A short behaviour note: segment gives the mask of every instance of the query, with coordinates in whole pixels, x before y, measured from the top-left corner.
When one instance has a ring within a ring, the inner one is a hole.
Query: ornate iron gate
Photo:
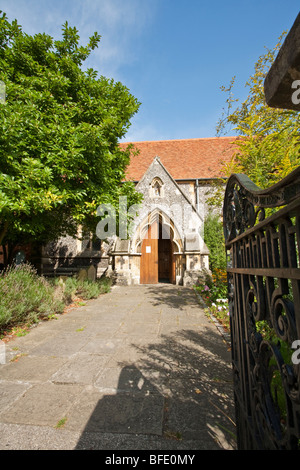
[[[223,211],[224,232],[228,259],[227,278],[231,327],[232,355],[238,443],[238,449],[300,449],[300,268],[300,167],[280,182],[266,190],[260,190],[246,175],[232,175],[229,179],[226,188]]]

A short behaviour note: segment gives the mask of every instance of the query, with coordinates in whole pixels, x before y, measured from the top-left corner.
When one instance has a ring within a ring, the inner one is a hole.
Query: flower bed
[[[212,277],[207,276],[206,282],[195,287],[196,290],[199,294],[203,300],[212,315],[216,317],[225,329],[228,332],[230,327],[229,314],[227,295],[227,275],[225,270],[217,269],[213,272]]]

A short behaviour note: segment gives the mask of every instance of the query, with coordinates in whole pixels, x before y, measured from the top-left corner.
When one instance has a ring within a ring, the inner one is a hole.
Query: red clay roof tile
[[[202,138],[177,140],[155,141],[132,142],[133,146],[141,151],[138,155],[132,155],[130,163],[127,169],[127,179],[134,181],[139,181],[145,173],[155,157],[158,156],[167,170],[175,180],[184,179],[218,178],[225,175],[222,172],[222,162],[229,162],[236,150],[234,142],[238,137],[216,137],[212,138]],[[129,143],[121,143],[120,146],[124,148]]]

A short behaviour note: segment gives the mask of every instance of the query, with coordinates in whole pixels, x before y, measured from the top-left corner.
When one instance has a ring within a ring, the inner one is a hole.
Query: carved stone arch
[[[159,197],[162,198],[164,197],[164,184],[160,177],[156,176],[152,181],[150,185],[149,194],[151,198],[155,198]]]
[[[132,248],[135,253],[141,253],[141,245],[148,231],[150,226],[157,220],[165,230],[165,236],[170,235],[171,240],[174,245],[174,252],[179,253],[183,253],[184,250],[183,241],[177,228],[174,222],[164,211],[159,208],[156,208],[144,218],[137,228],[134,235],[132,239]]]

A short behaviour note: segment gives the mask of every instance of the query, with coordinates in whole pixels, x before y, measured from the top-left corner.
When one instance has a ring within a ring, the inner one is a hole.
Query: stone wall
[[[42,248],[41,267],[41,273],[46,276],[71,276],[77,274],[86,272],[87,277],[99,277],[107,270],[109,257],[106,253],[102,253],[98,250],[93,250],[86,246],[81,240],[68,236],[59,239],[48,244]],[[91,268],[89,271],[90,266],[94,268],[94,271]],[[95,272],[94,276],[90,273]],[[84,277],[86,275],[80,274]]]

